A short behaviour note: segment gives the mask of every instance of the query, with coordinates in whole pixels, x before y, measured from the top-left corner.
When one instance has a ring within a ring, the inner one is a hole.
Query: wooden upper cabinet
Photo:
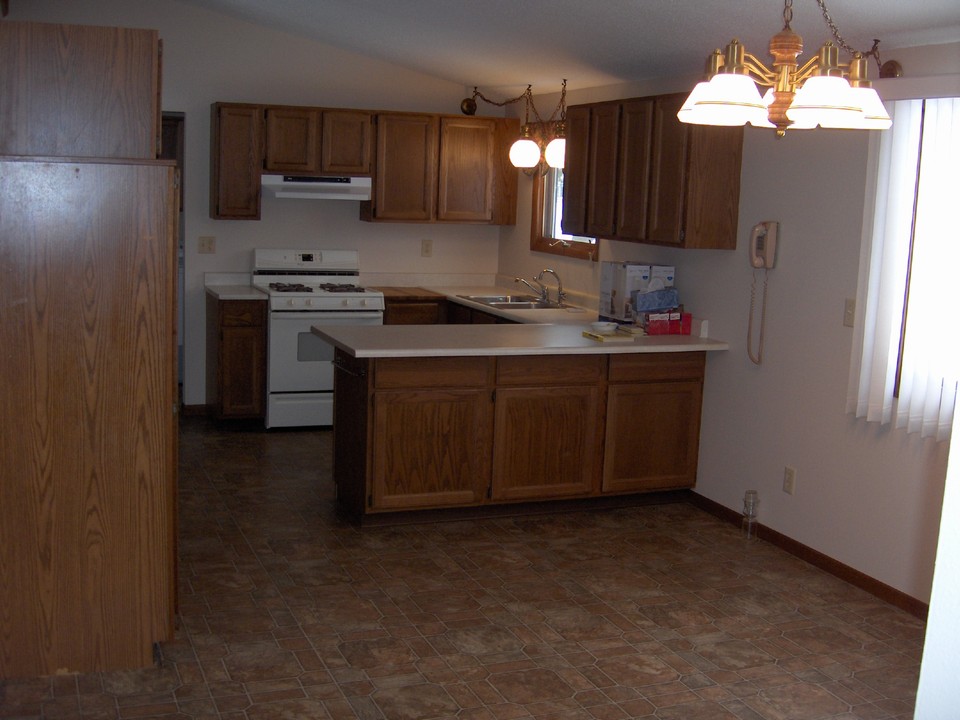
[[[152,159],[158,157],[160,141],[160,42],[156,30],[1,21],[0,28],[0,98],[0,155],[20,155]]]
[[[513,224],[516,219],[517,189],[517,171],[508,161],[508,147],[518,135],[519,127],[517,120],[399,113],[382,113],[377,116],[377,140],[374,201],[363,206],[362,218],[368,220]]]
[[[374,216],[379,219],[419,221],[426,222],[434,217],[435,211],[438,163],[437,152],[438,116],[432,115],[382,113],[377,118],[377,148],[375,182]]]
[[[303,108],[267,107],[265,111],[265,123],[266,135],[264,165],[265,171],[283,171],[305,173],[316,173],[320,167],[321,110],[312,108]]]
[[[563,193],[563,212],[561,223],[563,232],[573,235],[586,236],[587,218],[588,167],[590,151],[590,106],[573,106],[567,109],[566,120],[566,142]]]
[[[260,178],[263,162],[264,114],[263,107],[258,105],[215,103],[211,110],[211,181],[210,214],[212,218],[249,219],[260,219]]]
[[[688,248],[734,249],[736,245],[743,129],[685,125],[675,115],[686,96],[678,94],[570,107],[568,113],[563,227],[566,232]],[[616,125],[612,121],[615,112],[619,119]],[[610,159],[612,143],[615,160]]]
[[[360,111],[338,110],[324,110],[322,119],[321,172],[349,175],[370,175],[372,168],[373,130],[371,113]]]
[[[265,112],[266,132],[264,170],[268,172],[282,172],[309,175],[322,174],[369,175],[371,170],[372,144],[372,125],[370,113],[359,111],[324,110],[319,108],[269,106]]]
[[[440,122],[438,220],[490,222],[493,216],[493,198],[495,135],[495,126],[486,120],[473,118],[443,117]]]
[[[619,144],[619,168],[617,182],[617,215],[616,228],[618,236],[638,238],[643,237],[646,230],[649,204],[647,189],[650,185],[651,165],[651,135],[653,120],[653,102],[648,100],[627,101],[621,105]]]
[[[595,107],[591,111],[589,137],[589,151],[587,203],[587,236],[608,237],[616,231],[616,185],[618,162],[618,145],[620,110],[619,105],[604,105]]]

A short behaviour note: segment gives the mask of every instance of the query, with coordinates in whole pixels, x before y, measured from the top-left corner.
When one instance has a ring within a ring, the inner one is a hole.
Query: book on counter
[[[625,334],[618,331],[607,334],[602,334],[590,331],[585,329],[582,333],[583,336],[592,340],[600,342],[632,342],[637,335],[631,334]]]

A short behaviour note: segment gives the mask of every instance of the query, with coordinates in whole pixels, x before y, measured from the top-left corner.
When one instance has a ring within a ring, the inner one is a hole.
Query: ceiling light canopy
[[[466,115],[475,115],[477,108],[477,98],[500,107],[521,101],[525,103],[524,123],[521,127],[520,136],[512,145],[509,152],[510,161],[515,166],[531,173],[536,171],[545,172],[547,167],[564,168],[565,146],[566,78],[562,82],[560,99],[552,114],[545,120],[541,117],[534,104],[531,85],[521,95],[500,102],[488,99],[475,86],[472,96],[461,101],[461,112]],[[531,111],[535,119],[531,123]]]
[[[865,53],[854,50],[841,37],[822,0],[816,0],[837,44],[853,56],[848,64],[840,64],[838,47],[831,42],[825,43],[816,55],[801,66],[797,60],[803,49],[803,39],[790,28],[793,0],[785,0],[783,15],[785,27],[769,41],[769,51],[773,58],[772,69],[767,68],[758,58],[747,52],[737,39],[732,40],[723,51],[715,50],[707,60],[706,80],[696,85],[677,114],[681,121],[694,124],[740,126],[747,124],[776,129],[777,135],[783,136],[787,129],[811,129],[816,127],[852,129],[887,129],[892,123],[877,94],[867,78],[867,56],[873,56],[879,65],[879,40],[874,40],[873,48]],[[769,88],[761,98],[757,85]]]

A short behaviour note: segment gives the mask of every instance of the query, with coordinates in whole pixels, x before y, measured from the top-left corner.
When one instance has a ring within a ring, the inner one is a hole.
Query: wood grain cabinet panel
[[[237,219],[260,220],[261,181],[261,173],[263,165],[264,121],[264,107],[257,105],[214,103],[211,109],[211,139],[210,216],[215,219]]]
[[[362,111],[338,110],[323,110],[320,171],[324,173],[348,175],[369,175],[372,170],[373,144],[373,122],[371,113]]]
[[[629,241],[668,245],[684,248],[734,249],[736,244],[743,128],[696,126],[681,123],[675,115],[686,96],[675,94],[569,107],[567,117],[567,146],[562,227],[569,233]]]
[[[437,216],[438,220],[488,222],[493,219],[493,202],[495,135],[494,125],[484,119],[443,117],[440,124],[439,171],[439,190]]]
[[[321,111],[315,108],[287,107],[267,107],[265,111],[265,146],[264,169],[268,171],[283,171],[307,174],[319,172],[320,166],[321,118]]]
[[[375,185],[375,218],[383,220],[429,221],[435,217],[437,177],[437,136],[439,124],[437,116],[426,115],[381,113],[377,119],[377,143]]]
[[[0,354],[0,376],[4,381],[4,401],[0,405],[0,455],[3,459],[3,497],[0,509],[0,679],[145,667],[152,663],[154,643],[172,638],[175,601],[177,429],[176,347],[177,201],[173,164],[42,160],[0,159],[0,264],[4,269],[4,311],[0,316],[0,347],[17,349]]]
[[[159,156],[161,131],[160,94],[160,43],[156,30],[17,22],[4,19],[0,26],[0,155],[96,157],[152,159]]]
[[[266,332],[267,300],[219,300],[207,295],[207,344],[208,400],[217,419],[263,418],[266,410]]]

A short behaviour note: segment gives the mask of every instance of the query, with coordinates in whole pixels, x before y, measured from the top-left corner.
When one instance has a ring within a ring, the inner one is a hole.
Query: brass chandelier
[[[693,89],[678,113],[678,120],[692,124],[739,126],[747,124],[776,129],[777,136],[783,136],[787,129],[811,129],[816,127],[852,129],[887,129],[893,123],[867,77],[868,57],[874,57],[879,67],[879,39],[868,52],[856,51],[843,40],[823,1],[816,0],[837,44],[827,41],[815,56],[802,65],[797,61],[804,48],[802,38],[789,27],[793,14],[793,0],[785,0],[783,15],[784,28],[769,41],[769,51],[773,58],[772,69],[767,68],[757,57],[747,52],[737,39],[732,40],[722,52],[717,48],[707,61],[707,78]],[[840,64],[838,45],[853,56],[848,64]],[[757,85],[769,88],[761,98]]]
[[[477,98],[487,103],[501,107],[521,101],[525,103],[524,121],[520,131],[520,136],[512,145],[509,152],[510,161],[516,167],[532,172],[538,169],[545,172],[545,166],[560,168],[564,167],[565,147],[566,79],[563,79],[559,103],[551,115],[545,120],[540,116],[533,101],[532,86],[528,85],[525,91],[519,96],[498,102],[487,98],[475,86],[472,96],[461,101],[461,112],[466,115],[475,115],[477,108]],[[535,121],[531,123],[531,111]]]

